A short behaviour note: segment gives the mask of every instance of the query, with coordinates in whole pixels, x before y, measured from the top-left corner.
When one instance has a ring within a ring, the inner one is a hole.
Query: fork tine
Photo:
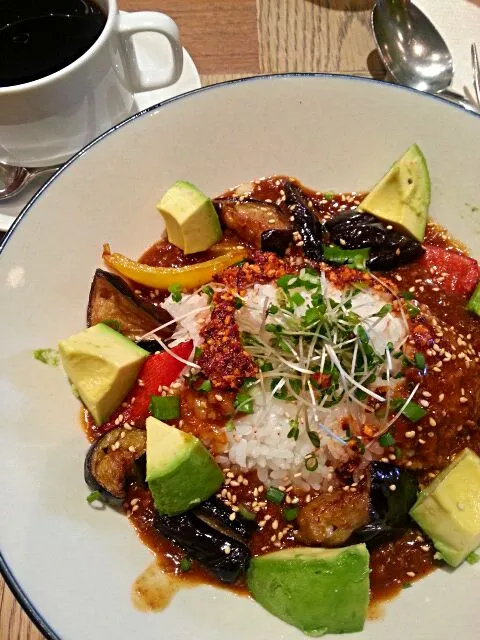
[[[473,76],[474,86],[477,102],[480,106],[480,67],[478,55],[477,47],[474,42],[471,46],[471,51],[473,71]]]

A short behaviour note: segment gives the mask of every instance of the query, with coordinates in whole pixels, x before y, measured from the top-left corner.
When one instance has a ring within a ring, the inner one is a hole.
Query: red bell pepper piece
[[[440,285],[445,292],[466,296],[470,295],[477,285],[480,275],[480,270],[477,261],[463,254],[459,253],[454,250],[447,250],[443,248],[430,245],[424,245],[425,254],[421,259],[427,267],[437,267],[437,275],[444,273],[448,274],[444,278]]]
[[[160,386],[170,386],[180,375],[185,365],[167,352],[163,352],[148,357],[145,361],[139,374],[137,381],[117,411],[111,416],[109,420],[100,427],[99,431],[103,434],[121,424],[126,422],[138,428],[143,428],[149,413],[150,400],[152,395],[158,395]],[[187,341],[172,348],[171,351],[185,360],[189,359],[193,348],[193,341]],[[114,423],[122,415],[121,421]]]

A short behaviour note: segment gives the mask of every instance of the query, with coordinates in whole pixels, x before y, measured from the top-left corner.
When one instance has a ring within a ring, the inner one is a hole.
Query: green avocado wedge
[[[423,242],[428,215],[431,195],[430,177],[425,157],[418,145],[413,144],[404,154],[390,169],[387,173],[373,188],[360,204],[357,210],[369,213],[414,237],[418,242]]]
[[[185,512],[214,494],[223,483],[224,479],[223,473],[209,452],[199,439],[192,435],[152,417],[146,419],[147,443],[146,453],[147,459],[147,481],[157,510],[161,514],[170,516]]]
[[[143,363],[150,354],[130,340],[104,323],[99,323],[59,342],[59,349],[64,370],[97,425],[103,424],[120,405],[136,380]]]
[[[467,448],[457,455],[453,462],[436,477],[434,481],[420,493],[416,502],[410,511],[410,515],[432,540],[436,549],[448,564],[455,567],[462,563],[469,554],[480,546],[480,459],[474,452]]]
[[[211,246],[220,240],[222,236],[222,231],[217,213],[211,200],[194,185],[185,181],[177,181],[173,186],[169,188],[157,205],[157,208],[165,222],[169,242],[183,250],[186,255],[207,250]]]
[[[247,575],[248,588],[255,600],[271,613],[286,622],[295,626],[309,636],[318,637],[328,633],[343,633],[359,631],[363,629],[369,601],[369,554],[364,543],[336,549],[300,547],[275,552],[252,558]]]

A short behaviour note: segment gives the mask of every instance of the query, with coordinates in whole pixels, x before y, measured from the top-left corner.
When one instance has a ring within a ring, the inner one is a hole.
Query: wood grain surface
[[[369,14],[374,0],[119,0],[120,8],[126,10],[159,10],[171,15],[179,26],[183,43],[194,59],[204,85],[262,73],[313,72],[348,73],[383,78],[384,71],[374,51],[374,44],[369,27]],[[0,640],[42,640],[44,636],[33,625],[0,577]],[[44,583],[48,589],[48,576]]]

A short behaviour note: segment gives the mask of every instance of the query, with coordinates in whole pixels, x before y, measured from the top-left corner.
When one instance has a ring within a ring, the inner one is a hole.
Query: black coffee
[[[104,11],[92,0],[0,0],[0,86],[12,86],[43,78],[67,66],[86,52],[99,36],[105,25],[107,17]]]

